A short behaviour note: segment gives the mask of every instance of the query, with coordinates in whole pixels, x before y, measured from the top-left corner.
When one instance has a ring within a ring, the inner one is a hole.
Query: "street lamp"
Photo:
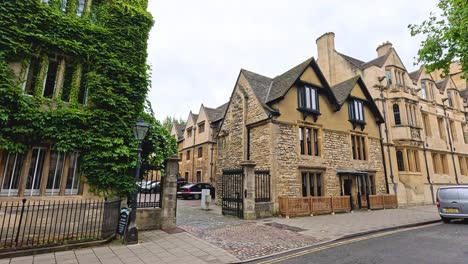
[[[126,235],[125,240],[126,244],[138,244],[138,232],[136,224],[136,215],[138,195],[138,191],[136,183],[139,179],[141,162],[142,142],[146,135],[150,126],[141,119],[134,125],[133,131],[135,138],[139,142],[137,152],[137,159],[135,173],[135,177],[134,181],[135,187],[133,194],[131,206],[130,221]]]

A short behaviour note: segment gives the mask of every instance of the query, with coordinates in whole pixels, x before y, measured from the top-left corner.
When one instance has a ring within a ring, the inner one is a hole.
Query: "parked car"
[[[179,188],[187,184],[187,180],[184,178],[178,177],[177,182],[177,190],[181,189]]]
[[[158,181],[143,181],[139,184],[140,190],[140,192],[147,193],[156,193],[160,192],[160,182]]]
[[[440,217],[446,223],[453,219],[468,219],[468,185],[464,186],[443,187],[438,189],[437,194],[437,205]]]
[[[202,189],[210,189],[212,193],[213,191],[214,193],[214,189],[212,185],[208,183],[195,183],[191,184],[188,184],[181,187],[177,193],[177,197],[180,197],[184,199],[192,198],[195,199],[200,199],[201,197]]]

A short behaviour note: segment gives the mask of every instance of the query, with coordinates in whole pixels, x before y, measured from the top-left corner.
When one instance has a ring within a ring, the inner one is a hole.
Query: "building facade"
[[[216,135],[218,127],[224,113],[226,105],[225,104],[217,108],[209,108],[202,105],[199,110],[199,114],[195,114],[190,112],[184,127],[174,124],[171,133],[178,140],[179,164],[179,170],[180,176],[190,182],[214,182],[215,176],[216,166],[217,148]]]
[[[361,77],[385,119],[385,123],[381,127],[381,133],[383,137],[386,168],[389,179],[391,192],[397,193],[400,204],[429,204],[434,202],[434,196],[438,187],[447,185],[467,183],[468,179],[467,161],[468,149],[466,138],[466,114],[460,92],[463,88],[458,86],[466,82],[456,70],[455,64],[452,70],[454,74],[442,78],[439,72],[428,73],[423,66],[415,72],[408,72],[391,43],[387,42],[377,47],[377,57],[371,61],[365,62],[339,52],[335,49],[335,33],[326,33],[317,39],[318,63],[328,81],[332,86],[346,79],[357,75]]]
[[[95,53],[102,55],[102,61],[108,55],[113,56],[113,62],[105,61],[112,67],[117,59],[121,65],[133,66],[136,72],[139,62],[146,66],[146,48],[141,52],[137,51],[136,44],[146,43],[146,39],[141,37],[148,32],[152,24],[151,16],[146,11],[145,1],[134,1],[131,5],[136,5],[133,14],[123,12],[110,3],[90,0],[40,0],[35,1],[9,1],[1,4],[4,9],[2,29],[13,31],[18,27],[25,32],[29,32],[28,37],[18,34],[9,35],[7,40],[0,40],[1,60],[5,59],[8,69],[1,68],[11,74],[11,80],[1,79],[2,95],[18,95],[11,104],[2,109],[2,121],[7,128],[0,131],[0,199],[5,200],[21,199],[27,197],[33,199],[77,199],[94,196],[89,190],[88,180],[80,172],[82,154],[90,155],[95,149],[84,150],[82,139],[87,136],[97,138],[102,135],[88,135],[107,126],[115,141],[100,150],[105,155],[117,150],[117,146],[124,146],[129,142],[117,132],[111,132],[114,128],[109,123],[114,114],[120,116],[120,126],[125,126],[125,121],[134,120],[143,107],[144,97],[137,96],[125,89],[125,85],[130,84],[136,87],[143,83],[141,94],[146,95],[146,80],[128,78],[127,71],[123,70],[110,73],[114,68],[104,66]],[[140,38],[120,35],[116,32],[109,34],[114,22],[108,17],[102,17],[95,11],[100,9],[119,17],[123,24],[132,16],[138,15],[144,18],[132,26],[141,28]],[[12,115],[29,107],[36,113],[36,117],[43,118],[44,124],[28,131],[23,130],[28,122],[32,123],[37,120],[17,120]],[[121,43],[131,38],[129,46],[135,45],[135,50],[130,49],[126,51],[142,57],[138,59],[128,57],[128,61],[118,56],[120,45],[109,45],[118,34]],[[6,15],[12,15],[24,18],[21,22],[4,20]],[[116,98],[124,100],[133,105],[127,109],[117,102]],[[120,79],[120,85],[107,78],[108,74]],[[108,85],[105,91],[93,88],[99,85]],[[107,157],[108,163],[114,162],[113,157]],[[102,163],[102,169],[106,168],[106,164]],[[99,117],[91,120],[90,116]],[[88,139],[88,147],[92,145]]]
[[[279,196],[292,196],[297,197],[350,195],[354,209],[367,206],[366,194],[387,193],[387,185],[385,181],[379,126],[383,119],[366,86],[358,75],[331,86],[328,83],[314,59],[311,58],[273,79],[245,70],[241,70],[219,130],[218,143],[217,176],[222,175],[222,170],[238,167],[242,161],[250,160],[256,163],[257,168],[269,169],[271,176],[271,197],[277,211]],[[218,193],[221,188],[218,181]]]

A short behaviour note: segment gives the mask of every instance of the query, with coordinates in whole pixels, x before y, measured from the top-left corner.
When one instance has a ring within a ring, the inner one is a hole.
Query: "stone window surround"
[[[298,121],[296,125],[296,130],[298,134],[297,139],[297,150],[298,148],[297,154],[302,157],[322,157],[323,143],[322,144],[323,133],[322,126],[317,125],[302,121]],[[308,153],[305,130],[310,128],[311,134],[311,155],[307,154]],[[301,147],[299,130],[301,130],[302,128],[304,138],[303,139],[304,154],[301,154]],[[317,140],[318,146],[315,146],[314,141],[314,135],[313,131],[316,129],[317,131]],[[318,152],[318,155],[315,155],[315,148]]]
[[[396,152],[400,152],[402,155],[402,161],[398,156],[398,154],[396,154],[397,158],[398,171],[400,172],[415,173],[421,173],[421,163],[419,157],[419,153],[418,149],[414,148],[400,148],[400,147],[396,149]],[[404,162],[401,165],[400,162]],[[400,166],[403,165],[403,167]]]
[[[392,107],[394,122],[395,126],[397,126],[402,125],[401,118],[401,113],[399,105],[396,101],[395,103],[392,103]]]
[[[89,13],[90,7],[92,3],[92,0],[60,0],[59,5],[60,3],[60,10],[67,13],[67,8],[68,2],[73,1],[77,2],[76,3],[76,16],[79,17],[83,17]],[[41,3],[45,4],[49,4],[51,0],[40,0]]]
[[[301,193],[302,197],[316,197],[324,196],[324,183],[323,170],[316,170],[300,169],[298,174],[299,176],[299,182],[301,185]],[[312,177],[314,182],[313,187],[313,189],[314,195],[311,195],[310,189],[310,179],[312,175]],[[306,176],[306,182],[305,186],[306,190],[306,196],[304,196],[303,190],[304,186],[303,177]]]
[[[390,75],[390,81],[387,80],[387,85],[392,86],[393,91],[400,90],[402,87],[404,92],[408,92],[409,91],[407,86],[406,85],[405,78],[406,70],[396,65],[387,65],[385,68],[385,74],[388,80],[388,75]],[[394,78],[395,82],[393,82],[392,76],[396,77]]]
[[[198,123],[198,133],[200,134],[204,132],[205,132],[205,121],[201,121],[203,122]]]
[[[368,137],[366,133],[360,133],[355,131],[351,131],[349,134],[349,144],[351,147],[351,156],[352,160],[361,161],[367,161],[369,156],[368,147]],[[357,141],[359,141],[359,148],[357,148],[358,145],[353,145],[353,137],[355,141],[356,144],[356,139],[358,138],[361,139]]]
[[[66,56],[54,54],[55,55],[48,55],[49,64],[44,64],[43,60],[38,56],[34,56],[30,58],[25,66],[22,70],[21,76],[22,88],[26,95],[30,96],[34,96],[35,83],[37,82],[37,76],[29,76],[31,68],[30,66],[33,60],[38,60],[38,75],[41,72],[45,72],[42,88],[41,96],[52,100],[60,97],[60,94],[64,87],[65,83],[65,78],[69,71],[65,72],[67,68],[72,70],[71,79],[70,78],[69,88],[71,91],[71,86],[73,82],[77,82],[79,87],[79,93],[84,93],[83,102],[79,102],[79,98],[76,100],[81,104],[87,104],[87,94],[88,92],[83,82],[83,71],[82,73],[83,66],[75,66],[72,58]],[[46,89],[49,68],[51,61],[58,64],[56,71],[52,94],[50,98],[44,94]],[[61,99],[66,103],[70,101],[70,95],[69,93],[67,100],[63,100],[63,94]],[[33,94],[29,94],[26,89],[31,90]],[[30,83],[28,84],[29,78],[32,78]],[[77,79],[72,79],[75,74]],[[27,87],[28,85],[32,87]]]
[[[55,193],[46,187],[51,173],[50,168],[52,161],[52,155],[54,152],[49,144],[34,144],[22,155],[23,159],[21,167],[19,171],[19,179],[18,188],[13,193],[9,192],[5,195],[6,190],[3,189],[3,186],[7,159],[9,152],[0,150],[0,173],[1,193],[0,197],[21,197],[32,196],[36,197],[41,196],[46,196],[81,195],[82,191],[82,182],[80,181],[80,177],[76,170],[79,152],[66,153],[63,164],[63,168],[61,176],[59,188],[55,188],[59,193]],[[41,174],[41,176],[37,191],[33,191],[32,188],[27,189],[28,177],[31,172],[34,172],[34,175]],[[32,160],[33,152],[38,149],[45,152],[44,157],[40,165]],[[74,179],[76,179],[77,186],[72,190],[67,188],[67,182],[69,176],[73,176],[72,182],[75,183]],[[73,156],[75,160],[75,167],[70,163]],[[71,167],[74,169],[73,174],[69,175]],[[37,171],[38,168],[42,168],[40,172]],[[34,167],[30,167],[32,163]]]
[[[445,141],[447,140],[446,129],[445,125],[446,127],[445,121],[443,116],[437,116],[437,120],[439,135],[440,139],[444,140]]]
[[[435,174],[444,175],[449,175],[449,170],[448,165],[447,154],[443,153],[436,152],[432,152],[431,155],[432,160],[433,170]]]
[[[460,169],[461,175],[468,176],[468,156],[458,156],[458,158]]]
[[[197,154],[198,159],[202,159],[203,155],[203,147],[201,146],[197,148],[198,156]]]
[[[422,119],[425,132],[426,137],[432,137],[432,132],[430,124],[429,116],[430,115],[426,112],[421,111],[422,115]]]

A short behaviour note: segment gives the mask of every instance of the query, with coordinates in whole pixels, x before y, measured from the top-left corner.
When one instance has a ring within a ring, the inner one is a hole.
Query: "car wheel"
[[[193,195],[193,199],[197,200],[201,198],[202,197],[198,194],[194,194],[196,195]]]
[[[449,223],[451,219],[446,217],[441,217],[442,221],[445,223]]]

